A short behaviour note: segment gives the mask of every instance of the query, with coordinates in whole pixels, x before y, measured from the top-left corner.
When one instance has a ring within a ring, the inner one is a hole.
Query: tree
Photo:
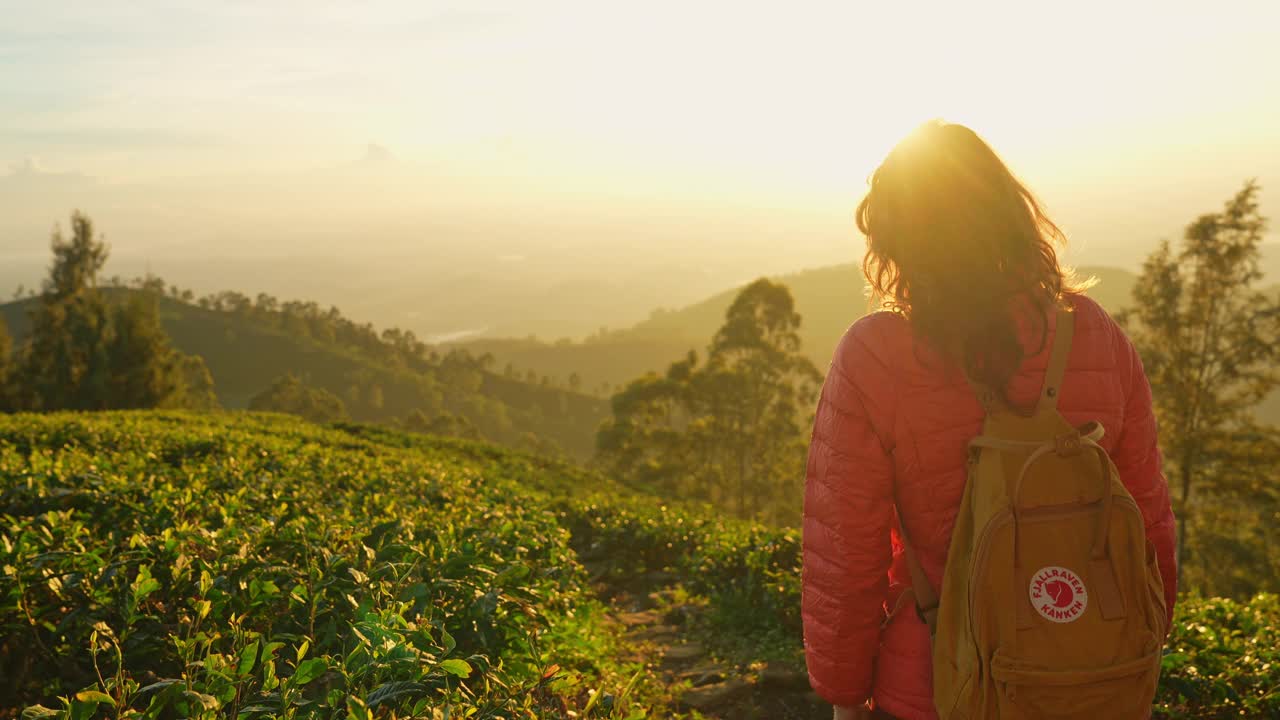
[[[401,427],[409,431],[413,432],[426,433],[431,421],[428,416],[420,409],[414,409],[406,416],[401,423]]]
[[[484,439],[482,435],[470,420],[465,417],[446,412],[439,413],[434,418],[430,418],[421,410],[414,410],[405,418],[404,427],[411,431],[436,435],[476,440]]]
[[[112,310],[110,334],[106,349],[109,366],[107,374],[109,382],[106,392],[106,408],[145,408],[176,405],[186,392],[183,374],[183,356],[174,350],[161,326],[155,296],[144,293],[134,293]]]
[[[762,278],[743,288],[726,313],[724,324],[711,340],[706,363],[700,367],[695,352],[670,366],[664,376],[651,374],[630,383],[612,399],[613,417],[603,424],[597,436],[598,458],[618,475],[672,494],[699,497],[732,507],[741,518],[770,514],[776,519],[795,519],[799,503],[772,503],[767,501],[786,495],[798,497],[805,455],[804,428],[822,376],[801,352],[798,332],[801,322],[788,288]]]
[[[597,434],[597,460],[610,469],[614,476],[656,490],[665,495],[710,499],[710,487],[697,482],[693,438],[685,433],[692,421],[685,401],[689,377],[697,362],[696,354],[691,351],[685,359],[671,365],[664,376],[651,373],[629,383],[611,398],[612,417],[603,422]]]
[[[1251,411],[1280,381],[1280,301],[1252,289],[1263,276],[1259,268],[1259,246],[1267,226],[1257,204],[1258,184],[1250,180],[1219,212],[1202,215],[1187,227],[1177,253],[1166,241],[1147,259],[1133,292],[1134,308],[1123,317],[1143,361],[1154,390],[1154,403],[1169,474],[1174,482],[1175,504],[1179,520],[1178,554],[1180,573],[1189,559],[1192,532],[1202,526],[1197,515],[1205,500],[1250,493],[1246,480],[1258,476],[1248,471],[1249,446],[1239,439],[1267,432],[1256,427]]]
[[[172,397],[168,406],[179,408],[203,411],[217,410],[221,408],[216,392],[213,378],[203,358],[197,355],[177,354],[178,360],[176,369],[182,380],[182,390]]]
[[[324,389],[307,386],[297,377],[290,373],[279,378],[269,387],[249,400],[249,409],[255,411],[281,412],[300,416],[313,422],[322,423],[338,422],[348,419],[346,408],[341,399]]]
[[[1280,516],[1280,432],[1273,428],[1255,428],[1233,433],[1225,445],[1216,451],[1211,467],[1215,469],[1211,482],[1198,481],[1193,500],[1194,515],[1181,519],[1183,525],[1190,527],[1188,551],[1189,561],[1183,573],[1187,586],[1208,595],[1248,599],[1260,592],[1280,591],[1280,553],[1276,550],[1280,539],[1276,523]]]
[[[801,323],[788,288],[761,278],[740,292],[726,314],[726,321],[712,340],[706,369],[691,376],[691,403],[697,416],[704,419],[695,427],[707,451],[718,457],[719,470],[728,476],[722,483],[734,489],[739,516],[746,517],[761,507],[761,500],[790,478],[797,496],[804,463],[795,464],[804,454],[804,410],[813,399],[822,378],[811,362],[800,353],[799,327]]]
[[[100,238],[95,238],[91,219],[77,211],[71,216],[71,238],[64,237],[61,228],[55,228],[51,242],[54,258],[39,301],[31,310],[31,330],[20,361],[21,405],[33,409],[106,409],[110,368],[107,347],[110,329],[108,308],[97,288],[97,276],[108,257],[108,248]]]
[[[12,343],[5,320],[0,316],[0,412],[8,411],[13,409],[11,380],[12,370]]]
[[[92,410],[153,407],[170,404],[183,393],[183,379],[179,369],[181,356],[173,350],[159,322],[156,298],[148,293],[165,290],[163,282],[154,277],[139,284],[144,289],[127,296],[123,302],[109,304],[98,286],[98,277],[110,253],[103,239],[95,236],[91,219],[77,211],[71,216],[71,236],[67,238],[55,227],[51,243],[54,257],[38,303],[31,310],[31,332],[21,351],[17,404],[35,410]]]

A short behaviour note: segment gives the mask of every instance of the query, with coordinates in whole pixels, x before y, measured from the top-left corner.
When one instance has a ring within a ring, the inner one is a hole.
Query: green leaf
[[[143,687],[138,690],[139,696],[157,692],[175,684],[183,682],[181,679],[164,679]]]
[[[106,703],[115,706],[116,704],[115,700],[108,695],[99,691],[89,690],[76,693],[75,700],[82,702],[88,702],[97,704]]]
[[[590,698],[583,710],[583,715],[589,717],[591,712],[602,697],[603,693],[596,689],[589,689]]]
[[[230,683],[226,683],[213,695],[224,705],[233,701],[237,694],[237,686]],[[218,675],[221,679],[226,676]]]
[[[447,655],[455,649],[457,644],[455,639],[451,636],[445,628],[441,627],[441,638],[444,645],[444,654]]]
[[[347,706],[348,712],[347,716],[348,720],[372,720],[373,716],[362,700],[355,697],[347,697]]]
[[[216,698],[207,694],[191,691],[187,691],[183,693],[183,697],[199,705],[204,709],[209,710],[216,710],[219,704]]]
[[[54,718],[63,715],[60,711],[55,710],[39,705],[36,705],[25,708],[20,715],[23,720],[40,720],[46,718]]]
[[[241,653],[237,670],[237,674],[241,676],[246,676],[250,674],[257,660],[260,644],[257,639],[244,648]]]
[[[444,672],[454,675],[460,678],[468,678],[472,672],[472,668],[470,664],[463,660],[459,659],[449,659],[441,662],[439,666]]]
[[[160,588],[160,583],[151,576],[150,566],[140,566],[138,573],[131,588],[135,607],[142,600],[147,596]]]
[[[289,682],[292,687],[296,687],[307,684],[325,672],[328,668],[328,663],[326,659],[322,658],[313,658],[303,662],[297,666]]]
[[[366,704],[371,709],[383,704],[393,704],[401,699],[415,696],[427,692],[427,687],[421,683],[406,681],[391,681],[383,684],[374,689],[365,699]]]
[[[275,664],[273,660],[263,660],[263,688],[267,690],[271,690],[277,687],[281,683],[276,676]]]
[[[518,563],[507,568],[499,574],[497,581],[501,583],[509,583],[518,581],[524,579],[531,573],[531,570],[526,564]]]

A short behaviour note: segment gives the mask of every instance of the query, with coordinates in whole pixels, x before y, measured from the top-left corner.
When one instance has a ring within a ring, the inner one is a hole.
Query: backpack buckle
[[[1078,455],[1083,451],[1083,447],[1081,435],[1077,430],[1054,437],[1054,447],[1056,454],[1062,457],[1068,457]]]

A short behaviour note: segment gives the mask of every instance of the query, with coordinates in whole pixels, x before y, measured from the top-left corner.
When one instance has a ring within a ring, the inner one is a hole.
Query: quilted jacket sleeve
[[[1157,442],[1157,429],[1152,407],[1152,393],[1139,356],[1131,342],[1117,329],[1119,370],[1125,392],[1125,407],[1123,424],[1117,444],[1112,454],[1122,481],[1139,506],[1145,520],[1147,537],[1155,547],[1164,586],[1170,625],[1176,596],[1177,569],[1174,515],[1172,511],[1168,483],[1161,469],[1161,455]]]
[[[818,405],[807,464],[803,532],[802,609],[806,661],[812,688],[832,705],[859,705],[871,696],[874,657],[877,651],[892,550],[890,536],[893,472],[889,449],[876,430],[876,423],[885,428],[884,408],[877,407],[872,397],[892,397],[883,389],[892,382],[886,369],[874,357],[866,343],[866,324],[859,322],[843,339],[827,375]],[[871,395],[863,390],[869,386],[882,390]]]

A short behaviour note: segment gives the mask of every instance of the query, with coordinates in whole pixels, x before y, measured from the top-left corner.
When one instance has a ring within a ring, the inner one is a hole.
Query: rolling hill
[[[232,409],[246,409],[250,398],[267,388],[277,378],[289,372],[343,399],[352,418],[364,421],[385,421],[403,418],[418,409],[430,416],[438,412],[450,412],[469,419],[485,436],[508,445],[530,447],[550,443],[577,458],[589,457],[594,448],[594,431],[608,410],[604,400],[560,388],[544,387],[490,372],[473,363],[452,363],[456,368],[413,369],[358,347],[312,337],[301,327],[294,327],[282,313],[260,314],[211,309],[165,296],[157,297],[162,325],[178,350],[204,358],[222,406]],[[29,299],[0,305],[0,315],[16,338],[27,334]],[[111,288],[107,294],[137,291]]]
[[[598,334],[582,342],[545,343],[534,339],[475,339],[455,344],[476,354],[491,353],[499,364],[510,363],[516,368],[563,379],[576,372],[586,390],[599,391],[603,386],[616,387],[652,370],[660,370],[692,349],[702,350],[722,323],[726,311],[738,291],[734,287],[695,304],[675,310],[656,309],[648,319],[628,329]],[[820,268],[773,278],[789,286],[803,320],[800,332],[803,350],[820,369],[826,366],[839,339],[850,324],[867,311],[868,305],[860,268],[854,263]],[[1121,308],[1129,296],[1136,275],[1124,270],[1106,267],[1089,267],[1080,269],[1081,276],[1095,276],[1099,282],[1088,293],[1112,311]]]
[[[737,288],[721,292],[693,305],[675,310],[658,309],[646,320],[630,328],[598,334],[582,342],[547,343],[534,339],[478,339],[456,344],[475,354],[491,353],[499,364],[509,363],[517,369],[562,379],[576,373],[584,390],[605,395],[649,371],[660,371],[692,349],[701,352],[722,322],[725,313],[737,292]],[[790,287],[803,322],[801,327],[802,351],[820,368],[826,367],[840,338],[851,323],[868,310],[860,268],[852,263],[815,269],[774,278]],[[1137,274],[1123,269],[1102,266],[1078,267],[1078,276],[1098,281],[1086,293],[1111,312],[1122,310],[1130,300]],[[1265,399],[1258,412],[1263,420],[1280,426],[1280,391]],[[1268,257],[1280,257],[1280,252],[1272,252]],[[1268,292],[1280,292],[1280,287],[1274,287]]]

